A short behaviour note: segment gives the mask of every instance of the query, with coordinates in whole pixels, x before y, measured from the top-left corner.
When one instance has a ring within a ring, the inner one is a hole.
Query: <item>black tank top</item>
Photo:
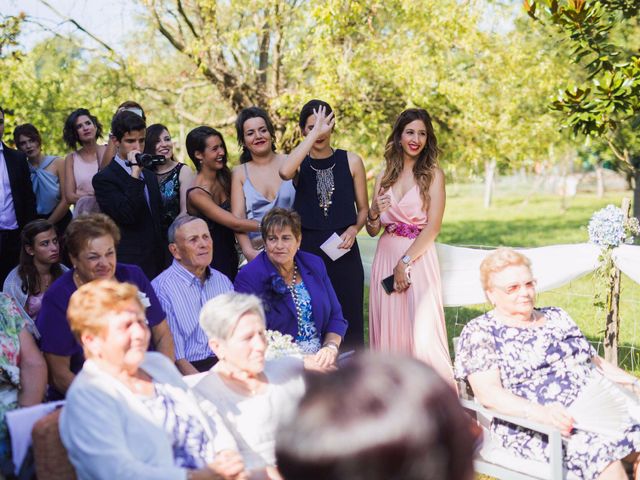
[[[357,218],[353,180],[350,170],[346,151],[337,149],[330,158],[317,160],[307,156],[301,164],[297,179],[294,209],[300,214],[303,228],[311,230],[336,230],[356,224]],[[321,194],[318,193],[318,180],[321,185]],[[333,192],[329,189],[333,183]]]

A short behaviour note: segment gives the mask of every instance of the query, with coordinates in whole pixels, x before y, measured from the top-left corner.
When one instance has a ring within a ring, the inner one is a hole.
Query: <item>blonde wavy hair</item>
[[[421,108],[411,108],[402,112],[396,120],[392,131],[387,140],[384,156],[386,164],[384,173],[381,180],[381,188],[386,192],[397,181],[403,169],[403,150],[401,144],[401,138],[406,125],[416,120],[421,120],[425,125],[427,133],[427,141],[425,147],[420,153],[413,169],[413,175],[418,185],[424,209],[427,210],[430,200],[429,189],[433,180],[438,163],[438,159],[440,152],[430,116],[426,110]]]

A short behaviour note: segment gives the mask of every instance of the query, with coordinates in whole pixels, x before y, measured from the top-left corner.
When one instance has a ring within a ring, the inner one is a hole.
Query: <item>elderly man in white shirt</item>
[[[233,290],[233,285],[225,275],[210,267],[213,253],[213,244],[207,224],[201,219],[193,216],[180,216],[172,223],[168,231],[169,249],[174,258],[172,264],[152,281],[152,285],[166,314],[169,325],[174,338],[176,365],[183,375],[193,374],[209,370],[217,361],[208,344],[208,338],[199,325],[199,316],[201,308],[208,300],[220,294]]]

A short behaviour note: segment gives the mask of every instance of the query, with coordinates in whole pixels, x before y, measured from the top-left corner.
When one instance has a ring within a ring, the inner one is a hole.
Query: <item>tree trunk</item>
[[[604,341],[604,347],[605,359],[614,365],[618,365],[618,347],[619,325],[620,321],[619,312],[619,304],[621,285],[621,271],[616,267],[614,267],[610,276],[611,282],[611,288],[607,295],[607,314]],[[628,218],[630,203],[628,198],[624,198],[621,207],[626,217]]]
[[[605,359],[614,365],[618,365],[618,352],[619,312],[619,305],[621,276],[619,268],[615,268],[611,276],[612,282],[611,289],[607,296],[607,305],[608,309],[606,321],[604,344]]]
[[[603,171],[603,169],[600,164],[599,164],[595,166],[596,182],[596,189],[597,197],[599,198],[603,198],[605,190]]]
[[[493,194],[495,173],[497,163],[495,159],[491,159],[490,161],[485,161],[485,178],[484,201],[484,207],[488,208],[491,206]]]
[[[634,169],[634,183],[633,206],[633,213],[634,217],[640,219],[640,169]]]

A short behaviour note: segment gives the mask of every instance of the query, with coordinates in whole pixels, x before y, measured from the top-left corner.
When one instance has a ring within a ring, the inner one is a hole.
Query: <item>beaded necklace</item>
[[[298,268],[294,261],[294,267],[292,279],[291,283],[286,285],[291,294],[294,304],[296,311],[297,322],[299,323],[302,318],[302,307],[295,288],[297,278]]]

